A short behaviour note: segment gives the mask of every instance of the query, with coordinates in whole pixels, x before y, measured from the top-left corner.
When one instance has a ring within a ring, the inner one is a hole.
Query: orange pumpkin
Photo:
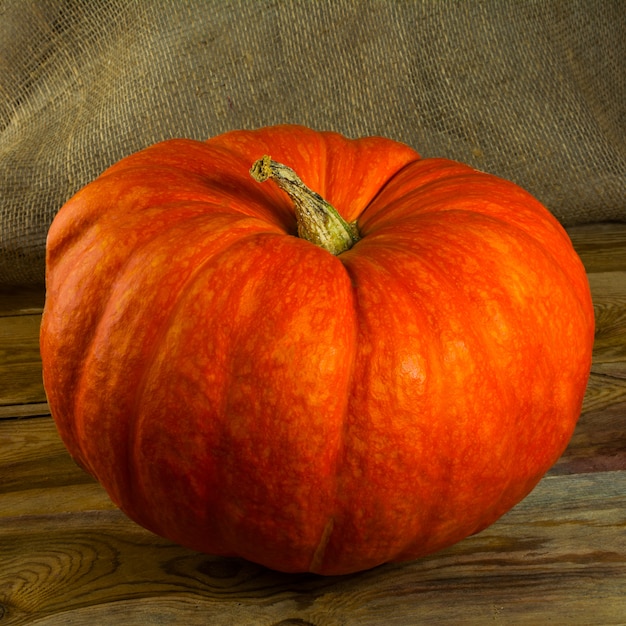
[[[514,184],[446,159],[423,159],[406,145],[374,136],[357,140],[296,126],[281,126],[232,132],[205,141],[167,140],[123,159],[75,195],[59,212],[50,229],[47,250],[47,296],[41,334],[44,381],[53,417],[70,454],[105,487],[113,501],[132,519],[157,534],[197,550],[218,555],[237,555],[279,570],[342,574],[426,555],[486,528],[528,494],[565,449],[578,418],[589,373],[594,329],[593,310],[585,271],[562,227],[538,201]],[[335,228],[329,214],[350,236],[345,246],[333,253],[313,236],[303,216],[311,205],[319,218],[313,229]]]

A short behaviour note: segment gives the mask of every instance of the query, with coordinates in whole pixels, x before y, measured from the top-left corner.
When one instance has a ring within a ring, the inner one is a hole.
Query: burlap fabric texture
[[[294,122],[355,136],[379,134],[409,143],[424,156],[448,156],[517,182],[538,197],[565,224],[626,218],[626,4],[621,0],[379,0],[0,0],[0,285],[43,283],[45,235],[56,212],[71,195],[117,159],[162,139],[179,136],[203,139],[230,129]]]

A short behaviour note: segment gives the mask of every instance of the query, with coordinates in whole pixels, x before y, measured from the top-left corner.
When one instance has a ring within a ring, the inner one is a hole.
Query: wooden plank
[[[49,414],[41,376],[41,361],[39,349],[39,330],[45,297],[43,288],[23,289],[15,288],[11,289],[5,288],[0,291],[0,419],[15,417],[37,416]]]
[[[626,362],[626,270],[624,271],[595,273],[588,276],[593,300],[596,325],[596,330],[594,344],[594,363]]]
[[[13,518],[0,509],[0,595],[6,626],[37,623],[54,624],[148,624],[152,623],[217,624],[411,624],[415,623],[510,624],[621,624],[626,613],[626,521],[624,509],[626,471],[578,476],[546,477],[526,500],[489,529],[431,557],[404,564],[384,566],[358,575],[331,578],[277,573],[238,559],[222,559],[192,552],[157,537],[133,524],[117,510],[85,510],[79,515],[71,491],[58,490],[56,512],[66,508],[68,513],[43,514],[49,498],[41,492],[29,493],[29,510]],[[99,506],[99,495],[90,490],[91,505]]]
[[[626,399],[620,404],[616,404],[608,408],[598,410],[584,411],[580,418],[571,440],[565,452],[551,469],[548,475],[578,474],[609,471],[626,470]]]
[[[27,289],[23,288],[0,288],[0,317],[17,315],[42,314],[45,298],[45,292],[43,287]]]
[[[0,406],[42,403],[46,401],[41,374],[41,360],[39,348],[39,329],[41,321],[41,314],[26,314],[0,317]]]
[[[18,418],[33,417],[50,416],[50,410],[47,402],[38,402],[40,403],[20,404],[17,405],[13,404],[4,406],[0,405],[0,420],[9,418],[11,419]]]
[[[3,420],[0,424],[0,480],[0,497],[7,493],[42,488],[49,488],[68,485],[80,485],[94,480],[76,465],[67,452],[59,436],[53,421],[48,418],[34,418],[23,420]]]
[[[615,271],[622,271],[626,269],[626,223],[604,223],[602,224],[588,224],[570,227],[566,230],[588,273]]]

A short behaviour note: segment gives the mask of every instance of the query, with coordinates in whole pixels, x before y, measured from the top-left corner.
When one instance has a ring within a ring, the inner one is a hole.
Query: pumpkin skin
[[[343,574],[433,553],[487,527],[527,495],[565,449],[578,419],[590,369],[594,327],[593,309],[585,271],[561,225],[538,201],[514,184],[446,159],[424,159],[404,144],[377,137],[354,140],[297,126],[280,126],[232,132],[205,141],[167,140],[121,160],[76,194],[56,215],[47,240],[47,294],[41,332],[44,383],[54,421],[71,456],[104,486],[114,503],[144,528],[190,548],[215,555],[239,556],[281,571]],[[250,165],[265,153],[290,167],[349,222],[357,220],[361,240],[337,257],[297,236],[292,202],[272,181],[260,185],[249,176]]]

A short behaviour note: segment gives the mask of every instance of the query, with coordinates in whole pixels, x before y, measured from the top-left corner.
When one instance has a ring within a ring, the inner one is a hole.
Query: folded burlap
[[[227,130],[290,122],[339,131],[349,136],[380,134],[408,143],[424,156],[446,156],[512,180],[534,193],[564,224],[626,219],[626,23],[622,0],[518,1],[362,0],[180,0],[0,0],[0,284],[35,284],[43,282],[45,235],[58,208],[76,191],[117,159],[162,139],[179,136],[203,139]]]

